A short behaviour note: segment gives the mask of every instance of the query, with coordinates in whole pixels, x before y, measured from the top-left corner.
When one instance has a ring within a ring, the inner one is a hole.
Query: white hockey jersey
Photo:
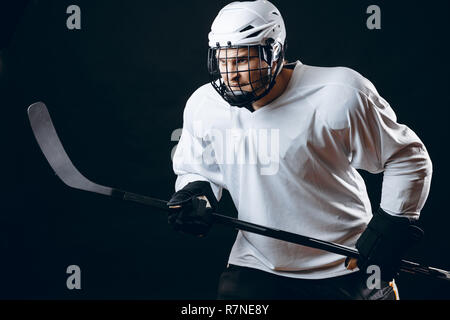
[[[356,169],[361,169],[374,173],[384,172],[382,190],[381,207],[390,214],[418,217],[428,195],[432,171],[432,165],[425,147],[417,135],[406,126],[397,122],[395,113],[367,79],[349,68],[339,67],[334,68],[309,66],[297,61],[290,82],[282,95],[269,104],[253,112],[227,104],[210,84],[203,85],[189,98],[184,111],[183,131],[173,159],[173,168],[177,176],[175,191],[179,190],[190,182],[198,180],[209,181],[217,198],[221,197],[222,187],[229,191],[238,212],[239,219],[352,247],[372,217],[371,206],[364,181]],[[309,279],[317,279],[338,276],[351,272],[344,267],[342,256],[246,232],[239,231],[229,258],[229,263],[258,269],[284,276]]]

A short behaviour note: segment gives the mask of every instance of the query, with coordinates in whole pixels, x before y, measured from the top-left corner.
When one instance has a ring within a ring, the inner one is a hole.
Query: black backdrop
[[[236,232],[217,225],[206,239],[198,239],[176,233],[167,226],[165,213],[134,204],[124,203],[67,188],[56,178],[37,147],[26,117],[26,107],[37,100],[47,104],[63,143],[76,166],[93,181],[168,200],[174,189],[175,176],[172,171],[170,154],[177,141],[171,141],[171,133],[182,126],[182,113],[186,99],[199,86],[208,81],[206,70],[207,34],[213,18],[226,1],[60,1],[35,1],[29,3],[15,26],[13,17],[17,14],[6,4],[0,9],[14,33],[2,54],[0,96],[2,140],[2,195],[0,221],[1,258],[0,299],[214,299],[218,276],[225,265]],[[450,220],[447,204],[449,170],[447,165],[449,61],[447,16],[450,8],[448,1],[429,1],[418,4],[407,1],[322,1],[274,1],[286,20],[289,46],[287,58],[311,65],[351,67],[370,79],[396,112],[399,122],[409,125],[424,141],[432,158],[434,170],[431,192],[421,217],[421,224],[426,230],[424,241],[408,253],[409,259],[450,270],[450,247],[447,231]],[[398,280],[402,299],[449,299],[449,285],[403,274]],[[363,173],[374,208],[379,205],[382,176]],[[81,290],[67,290],[66,285],[66,267],[77,264],[81,269]],[[368,30],[366,8],[373,3],[381,7],[381,30]],[[73,3],[81,8],[81,30],[68,30],[66,8]],[[233,215],[237,212],[226,192],[219,211]]]

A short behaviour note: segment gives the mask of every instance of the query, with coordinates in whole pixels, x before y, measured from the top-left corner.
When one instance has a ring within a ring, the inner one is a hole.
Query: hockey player
[[[281,14],[272,3],[260,1],[234,2],[222,8],[213,22],[209,36],[208,68],[212,81],[194,92],[187,102],[184,112],[182,135],[173,160],[173,169],[177,176],[174,194],[169,202],[170,209],[169,222],[176,230],[198,235],[205,235],[213,223],[210,213],[216,209],[224,187],[228,190],[237,209],[240,219],[357,248],[362,258],[345,263],[345,257],[239,230],[229,257],[228,265],[219,280],[218,299],[395,299],[395,277],[401,257],[422,232],[415,224],[429,192],[432,170],[432,165],[424,144],[408,126],[397,123],[396,116],[389,104],[381,97],[371,82],[353,70],[343,67],[314,67],[300,62],[288,63],[284,59],[286,47],[286,30]],[[379,208],[373,214],[364,182],[357,169],[383,174],[382,196]],[[372,265],[381,269],[381,284],[374,288],[367,284],[367,268]]]

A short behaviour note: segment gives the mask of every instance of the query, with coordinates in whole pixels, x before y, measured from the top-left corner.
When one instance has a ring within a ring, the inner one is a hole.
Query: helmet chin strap
[[[223,95],[231,106],[242,107],[248,108],[247,109],[252,112],[256,110],[253,109],[252,103],[262,98],[268,94],[273,86],[269,85],[271,84],[267,82],[265,90],[258,96],[255,91],[232,90],[223,83],[222,88]],[[275,78],[272,82],[275,84]]]
[[[249,101],[253,101],[256,97],[256,96],[253,92],[239,91],[235,91],[229,90],[229,88],[225,86],[224,94],[226,95],[230,104],[239,107],[244,107],[248,109],[249,111],[253,112],[254,110],[252,106],[252,102],[247,102]]]

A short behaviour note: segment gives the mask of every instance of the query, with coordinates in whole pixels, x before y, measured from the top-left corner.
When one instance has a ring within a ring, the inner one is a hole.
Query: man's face
[[[258,50],[256,47],[250,47],[250,49],[246,48],[231,48],[218,50],[217,55],[219,67],[223,81],[228,88],[234,91],[242,91],[259,93],[265,89],[267,82],[268,64],[259,57]]]

